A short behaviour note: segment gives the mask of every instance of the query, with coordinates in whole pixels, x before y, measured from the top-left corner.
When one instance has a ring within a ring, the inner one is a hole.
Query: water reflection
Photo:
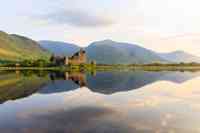
[[[4,71],[0,73],[0,103],[3,103],[8,100],[17,100],[15,99],[26,97],[32,94],[37,92],[41,87],[45,86],[47,81],[48,81],[48,77],[43,76],[45,75],[40,75],[40,73],[30,72],[29,71],[25,72],[18,72],[20,71],[12,72],[11,71],[7,72]]]
[[[126,72],[98,72],[94,75],[89,74],[82,72],[58,72],[50,73],[50,78],[53,82],[47,86],[40,91],[38,92],[45,93],[50,93],[63,92],[76,89],[80,87],[86,87],[90,89],[91,91],[106,94],[111,94],[122,91],[126,91],[140,88],[146,85],[151,84],[155,82],[163,80],[178,83],[182,83],[193,78],[197,77],[200,73],[198,72],[193,73],[189,72],[154,72],[134,71],[130,71]]]
[[[60,79],[58,78],[65,80],[70,80],[72,81],[79,86],[82,87],[86,86],[86,74],[83,72],[53,72],[55,73],[51,72],[50,75],[50,79],[53,81]]]
[[[81,87],[88,87],[91,91],[104,94],[111,94],[123,91],[127,91],[131,90],[138,89],[149,84],[160,81],[169,81],[181,84],[182,83],[193,78],[197,77],[200,73],[198,72],[157,72],[132,71],[126,72],[98,72],[94,74],[90,74],[82,72],[56,72],[34,71],[24,71],[10,72],[12,71],[6,72],[4,71],[0,73],[0,104],[8,100],[14,100],[20,98],[26,97],[35,93],[47,94],[58,93],[75,90]]]
[[[0,106],[0,131],[4,133],[51,133],[59,132],[74,133],[100,133],[104,132],[115,133],[127,133],[140,132],[144,133],[169,132],[191,133],[199,132],[200,112],[200,91],[198,85],[200,81],[199,72],[192,73],[190,72],[148,72],[139,71],[135,72],[97,72],[96,75],[80,72],[81,73],[73,72],[17,72],[17,74],[13,72],[4,72],[0,73],[0,95],[2,103]]]
[[[49,73],[49,77],[51,81],[45,86],[38,91],[38,93],[46,94],[57,93],[68,91],[74,90],[80,87],[82,87],[86,86],[86,77],[85,73],[81,72],[51,72]]]
[[[96,74],[96,76],[90,77],[92,76],[88,76],[87,81],[87,87],[93,91],[95,92],[107,94],[111,94],[122,91],[126,91],[140,88],[146,85],[151,84],[158,81],[162,80],[171,81],[177,83],[181,83],[186,81],[199,75],[199,73],[181,72],[154,72],[134,71],[129,71],[127,72],[101,72]]]

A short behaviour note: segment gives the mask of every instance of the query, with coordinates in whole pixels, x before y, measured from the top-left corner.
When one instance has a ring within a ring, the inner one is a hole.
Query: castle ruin
[[[53,63],[51,64],[58,65],[70,65],[68,64],[75,65],[86,64],[87,62],[87,60],[86,51],[81,48],[81,49],[70,57],[64,56],[58,56],[52,55],[52,58],[51,56],[50,61]]]

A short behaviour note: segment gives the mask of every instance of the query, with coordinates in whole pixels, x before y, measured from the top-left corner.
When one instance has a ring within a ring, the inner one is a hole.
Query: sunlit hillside
[[[12,34],[8,34],[0,31],[0,54],[1,60],[15,60],[32,59],[45,58],[49,56],[49,53],[44,50],[34,41],[28,38],[21,36]]]

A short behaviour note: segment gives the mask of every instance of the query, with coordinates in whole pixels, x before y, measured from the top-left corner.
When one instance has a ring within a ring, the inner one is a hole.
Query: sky
[[[80,46],[88,46],[91,42],[100,40],[111,39],[115,41],[126,42],[139,45],[146,48],[154,50],[158,52],[169,52],[177,50],[181,50],[200,56],[200,1],[196,0],[3,0],[0,5],[0,30],[10,33],[20,34],[31,38],[35,40],[47,40],[62,41],[74,43]]]

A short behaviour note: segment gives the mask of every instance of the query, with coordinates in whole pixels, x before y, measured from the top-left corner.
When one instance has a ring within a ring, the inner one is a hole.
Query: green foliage
[[[39,60],[25,60],[20,63],[20,66],[25,67],[48,67],[50,63],[46,60],[42,59],[37,59]]]
[[[34,66],[40,67],[44,67],[48,66],[49,62],[43,59],[39,59],[35,61],[33,65]]]

